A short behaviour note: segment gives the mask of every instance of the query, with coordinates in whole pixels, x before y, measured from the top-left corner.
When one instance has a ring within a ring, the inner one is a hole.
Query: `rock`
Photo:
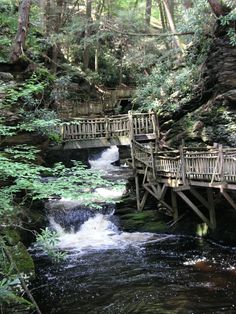
[[[4,233],[4,238],[6,239],[6,243],[11,246],[17,245],[17,244],[21,239],[20,233],[15,229],[8,227],[10,228],[5,228]]]
[[[232,89],[234,90],[230,90],[222,95],[224,98],[230,101],[236,101],[236,89]]]
[[[136,212],[125,214],[120,217],[120,223],[122,228],[126,231],[131,231],[150,232],[157,233],[162,232],[166,232],[167,230],[167,226],[163,218],[162,214],[161,214],[156,210],[146,210],[142,212]]]
[[[41,145],[48,141],[48,139],[44,136],[40,135],[36,133],[22,133],[14,136],[8,137],[9,138],[5,139],[4,144],[6,146],[11,146],[23,144],[32,145]]]
[[[8,126],[9,125],[15,125],[21,121],[22,119],[22,117],[16,113],[12,112],[8,110],[2,109],[4,110],[0,110],[0,116],[5,118],[5,120]],[[1,94],[0,96],[1,98]]]
[[[7,247],[20,273],[26,274],[28,277],[33,279],[35,276],[35,270],[34,263],[31,257],[26,248],[23,244],[22,242],[18,242],[18,244],[13,246],[9,246]]]
[[[10,73],[4,72],[0,72],[0,80],[1,80],[5,82],[13,81],[14,80],[14,76]]]

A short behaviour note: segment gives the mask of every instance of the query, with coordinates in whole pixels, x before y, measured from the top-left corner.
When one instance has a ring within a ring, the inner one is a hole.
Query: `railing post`
[[[221,143],[219,146],[219,168],[220,180],[222,184],[224,181],[224,160],[223,147]]]
[[[183,145],[181,145],[179,149],[180,153],[181,170],[182,178],[183,185],[186,186],[187,184],[186,171],[186,167],[184,153]]]
[[[64,124],[60,124],[59,127],[59,133],[63,141],[65,140],[65,128]]]
[[[109,121],[107,116],[105,116],[105,135],[106,139],[109,139]]]
[[[152,120],[153,128],[153,132],[155,135],[155,151],[157,151],[159,141],[160,137],[160,132],[159,121],[157,115],[155,111],[152,111]]]
[[[155,164],[154,153],[152,145],[150,146],[151,156],[152,164],[153,178],[156,179],[156,169]]]
[[[132,164],[133,172],[135,180],[135,189],[136,193],[137,209],[139,211],[141,210],[140,197],[139,183],[139,179],[137,171],[136,162],[136,154],[135,145],[132,138],[131,140],[130,138],[130,146],[131,150]]]
[[[129,135],[130,141],[131,143],[133,139],[134,141],[134,133],[133,122],[133,118],[132,111],[130,111],[128,112],[129,126]]]

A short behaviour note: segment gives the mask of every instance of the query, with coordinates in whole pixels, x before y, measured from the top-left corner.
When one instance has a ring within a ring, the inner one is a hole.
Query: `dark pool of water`
[[[37,277],[32,290],[35,298],[43,314],[50,313],[90,314],[100,313],[104,314],[153,313],[200,313],[236,313],[236,251],[231,248],[225,248],[214,245],[197,238],[174,236],[159,242],[150,243],[138,248],[130,247],[123,249],[94,250],[82,255],[71,252],[66,261],[54,265],[45,257],[35,255],[37,271]]]

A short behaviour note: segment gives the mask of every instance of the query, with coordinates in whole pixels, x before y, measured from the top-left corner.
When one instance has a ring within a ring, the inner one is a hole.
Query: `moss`
[[[164,221],[162,217],[157,211],[153,210],[148,210],[141,212],[137,212],[126,214],[121,217],[121,224],[123,229],[130,231],[134,231],[153,232],[162,232],[167,230],[167,226]]]
[[[167,225],[162,221],[158,221],[160,222],[151,222],[147,223],[139,229],[139,231],[146,232],[151,232],[155,233],[164,232],[167,230]]]
[[[26,248],[23,244],[24,243],[19,242],[19,243],[13,246],[8,246],[8,249],[20,272],[25,274],[31,278],[33,279],[35,276],[35,272],[34,263],[32,258],[28,252]]]
[[[127,219],[140,220],[144,220],[148,218],[153,218],[153,212],[147,211],[142,211],[144,212],[140,212],[130,213],[122,216],[122,219]]]
[[[20,240],[21,239],[20,234],[16,229],[10,228],[6,228],[3,235],[8,245],[16,245]]]

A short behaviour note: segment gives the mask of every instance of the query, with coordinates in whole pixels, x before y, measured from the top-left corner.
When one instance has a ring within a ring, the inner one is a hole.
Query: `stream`
[[[236,248],[224,247],[197,237],[162,234],[131,232],[123,232],[119,224],[119,219],[114,215],[115,209],[115,204],[108,204],[95,214],[93,210],[86,209],[72,200],[61,200],[53,203],[53,208],[67,208],[61,214],[56,215],[48,211],[50,227],[58,232],[59,238],[58,247],[67,253],[66,259],[58,263],[52,263],[46,254],[41,251],[37,246],[32,246],[30,250],[34,257],[36,268],[36,279],[31,288],[34,296],[43,314],[51,313],[70,314],[93,314],[164,313],[190,313],[236,313]],[[126,168],[111,165],[119,158],[117,147],[112,147],[104,152],[99,158],[90,161],[91,167],[95,169],[103,169],[106,176],[114,180],[125,178]],[[108,196],[112,195],[118,199],[123,192],[100,187],[97,192]]]

